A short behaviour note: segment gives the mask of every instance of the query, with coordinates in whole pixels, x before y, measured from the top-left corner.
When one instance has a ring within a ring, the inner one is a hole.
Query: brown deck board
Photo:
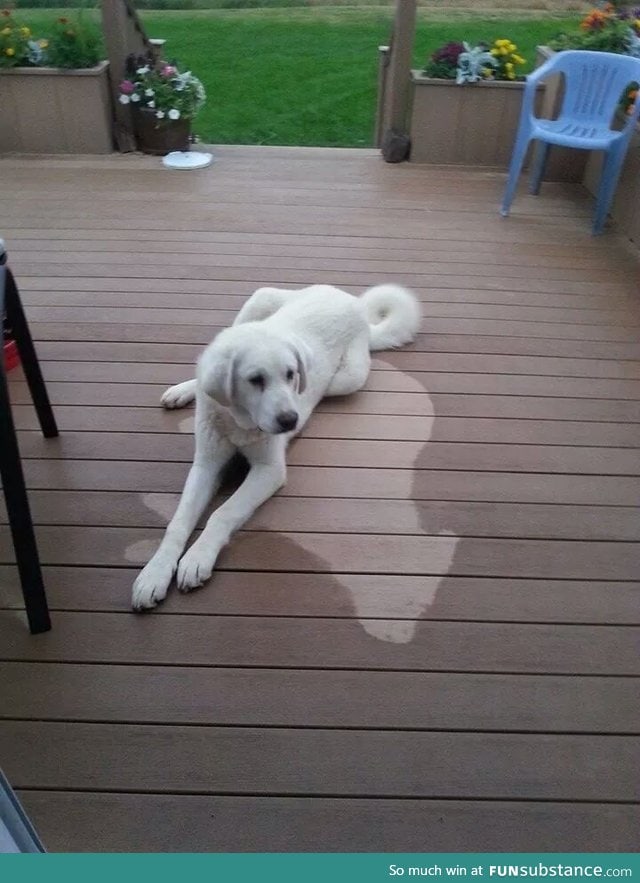
[[[173,667],[58,664],[46,666],[35,663],[0,663],[0,678],[7,682],[6,699],[13,719],[100,722],[161,723],[169,719],[179,724],[311,727],[474,731],[480,726],[487,731],[591,733],[639,733],[637,709],[640,701],[640,684],[631,678],[550,677],[406,672],[377,672]],[[427,706],[422,700],[426,693],[430,698]],[[9,718],[5,708],[0,717]]]
[[[375,796],[394,797],[467,797],[498,800],[522,797],[515,783],[522,774],[528,777],[530,797],[535,800],[576,800],[633,801],[636,795],[635,783],[627,773],[640,765],[640,743],[635,737],[614,736],[360,731],[313,729],[198,727],[5,721],[0,732],[0,748],[6,773],[18,788],[41,787],[81,790],[90,785],[94,790],[187,793]],[[36,773],[30,758],[38,753],[42,758]],[[167,753],[172,753],[172,764],[163,763]]]
[[[507,472],[501,473],[469,472],[440,470],[415,472],[411,470],[377,468],[303,467],[289,466],[287,484],[279,495],[311,497],[326,499],[337,498],[491,501],[504,502],[636,506],[640,495],[640,478],[633,476],[532,474]],[[135,461],[49,460],[25,460],[24,470],[29,487],[40,489],[125,491],[130,490],[147,493],[181,492],[189,468],[183,463],[164,463],[160,469],[156,463]]]
[[[435,853],[464,850],[501,852],[505,840],[518,852],[535,852],[542,842],[553,852],[603,851],[635,852],[640,816],[638,808],[630,805],[405,799],[362,799],[192,796],[72,792],[21,791],[19,796],[38,824],[46,826],[50,850],[97,851],[164,851],[168,842],[178,842],[184,851],[212,850],[246,852],[354,852],[423,852],[426,842]]]
[[[640,380],[640,364],[633,362],[623,363],[612,360],[555,359],[551,358],[493,356],[453,354],[413,354],[400,351],[395,353],[384,353],[381,358],[374,356],[372,369],[367,386],[370,389],[396,389],[404,382],[397,375],[399,369],[411,370],[411,361],[406,358],[413,355],[413,361],[423,369],[411,371],[412,376],[427,389],[431,389],[433,383],[498,383],[504,375],[513,383],[543,383],[550,377],[567,380],[587,378],[591,380],[607,379],[631,382]],[[183,363],[128,361],[41,361],[48,382],[68,382],[147,383],[170,384],[190,379],[194,370],[192,359]],[[553,387],[548,384],[551,395]]]
[[[535,280],[526,285],[516,285],[513,279],[510,285],[496,285],[489,280],[476,283],[472,290],[471,303],[518,303],[519,299],[527,306],[543,297],[547,305],[562,308],[569,305],[572,298],[607,298],[599,305],[606,310],[621,304],[633,305],[634,292],[633,287],[600,283],[578,285],[571,282],[552,283],[546,280],[540,283],[537,290]],[[317,278],[286,281],[261,278],[234,279],[218,278],[204,279],[188,277],[178,279],[137,276],[126,278],[126,290],[132,294],[129,303],[140,300],[139,295],[149,295],[152,299],[159,294],[216,295],[240,295],[246,298],[257,288],[267,284],[293,289],[317,282]],[[123,281],[97,276],[75,275],[61,276],[49,275],[37,276],[26,273],[21,275],[26,293],[57,292],[65,293],[53,303],[63,306],[68,292],[105,292],[122,291]],[[468,279],[459,280],[440,277],[434,281],[415,276],[413,280],[413,289],[423,302],[448,302],[449,294],[454,302],[462,301],[463,295],[469,288]],[[356,294],[368,286],[380,282],[379,276],[374,283],[351,278],[342,283]]]
[[[547,377],[511,377],[507,375],[483,375],[416,372],[412,375],[423,390],[429,390],[429,395],[445,394],[572,398],[607,399],[638,401],[640,397],[640,379],[612,379]],[[152,382],[137,382],[131,379],[130,383],[113,388],[111,384],[83,381],[49,381],[50,398],[53,404],[113,404],[157,407],[159,399],[166,385],[156,379]],[[398,370],[373,372],[368,388],[372,393],[368,396],[363,392],[347,399],[351,410],[360,399],[364,401],[398,401],[398,408],[411,406],[410,394],[422,396],[422,392],[407,393],[407,379]],[[16,382],[12,387],[12,400],[16,403],[30,402],[27,385]],[[342,397],[336,397],[336,402],[327,402],[326,407],[341,404]],[[386,411],[381,403],[379,407],[382,414]],[[373,392],[381,394],[374,399]]]
[[[571,294],[539,292],[508,292],[414,286],[414,292],[421,301],[423,310],[427,315],[454,316],[467,315],[466,311],[472,304],[477,314],[483,307],[493,314],[497,307],[506,305],[534,316],[544,314],[552,321],[555,315],[560,322],[567,311],[584,321],[591,315],[597,318],[603,314],[617,319],[634,304],[632,296],[611,292],[607,295],[597,294]],[[34,279],[29,288],[24,291],[23,300],[30,310],[35,307],[71,307],[86,304],[90,290],[92,306],[101,308],[150,307],[175,310],[174,317],[183,309],[211,309],[214,294],[216,310],[237,310],[254,288],[250,283],[219,282],[213,280],[206,291],[181,291],[178,303],[174,292],[158,291],[131,293],[109,290],[92,290],[93,280],[88,280],[84,290],[60,290],[38,287]]]
[[[187,613],[189,600],[183,601],[181,616],[134,616],[115,613],[57,613],[56,629],[35,644],[18,627],[18,617],[6,613],[0,619],[1,657],[8,661],[91,662],[207,666],[348,669],[403,671],[460,671],[481,673],[639,676],[640,666],[637,650],[640,628],[624,626],[509,624],[433,621],[420,621],[411,642],[380,641],[372,633],[392,632],[393,622],[384,620],[307,619],[280,617],[202,617]],[[348,592],[349,579],[345,580],[344,592]]]
[[[433,424],[431,439],[442,442],[535,444],[580,447],[600,446],[619,448],[638,448],[638,426],[634,423],[613,423],[602,421],[550,420],[439,417]],[[177,434],[184,426],[183,420],[192,416],[188,411],[164,412],[159,408],[56,406],[56,414],[64,432],[104,432],[156,434]],[[424,417],[350,414],[330,414],[325,412],[313,416],[303,432],[306,438],[358,439],[417,442],[424,442],[429,428]],[[16,405],[13,409],[15,423],[20,430],[38,431],[37,418],[31,405]],[[45,450],[52,458],[62,441],[48,440]]]
[[[500,503],[442,502],[406,500],[338,499],[333,501],[330,522],[314,498],[281,497],[268,501],[252,518],[248,526],[251,530],[283,532],[325,532],[330,534],[423,535],[426,523],[447,523],[449,530],[461,537],[510,537],[548,539],[640,541],[640,519],[633,518],[634,510],[620,506],[578,506]],[[177,505],[178,494],[159,494],[150,499],[132,492],[60,491],[43,490],[30,493],[30,501],[34,522],[39,525],[87,525],[111,527],[162,527]],[[0,500],[0,523],[6,523],[6,513]]]
[[[79,322],[75,319],[70,325],[60,320],[60,313],[50,317],[43,307],[39,317],[33,320],[32,326],[40,338],[47,340],[103,340],[147,342],[151,341],[191,343],[201,345],[209,343],[216,331],[229,324],[221,310],[216,321],[199,318],[198,311],[193,311],[195,315],[186,317],[192,322],[174,322],[170,314],[163,322],[145,322],[142,315],[139,323],[125,323],[121,325],[112,321],[92,321],[92,314],[87,315],[87,321]],[[419,335],[414,348],[419,351],[429,350],[428,337],[437,335],[492,336],[514,338],[534,338],[550,340],[596,342],[614,344],[627,343],[637,348],[638,326],[586,324],[508,320],[460,318],[430,318],[427,332]],[[77,310],[70,310],[69,315],[77,316]]]
[[[349,574],[347,587],[340,581],[347,579],[344,574],[219,571],[215,578],[215,590],[192,593],[185,609],[185,599],[178,593],[170,592],[167,600],[153,615],[190,614],[214,615],[363,618],[408,617],[405,598],[421,600],[430,587],[423,576]],[[416,604],[410,613],[413,620],[489,621],[547,623],[598,623],[605,608],[607,624],[639,625],[637,599],[640,584],[636,581],[554,580],[519,580],[511,578],[449,577],[440,586],[433,603]],[[51,603],[56,610],[129,612],[131,587],[138,569],[75,566],[45,566],[44,571]],[[17,575],[13,566],[0,564],[0,609],[19,609],[22,605]]]
[[[435,412],[440,417],[472,417],[502,419],[599,421],[611,423],[640,423],[640,401],[551,397],[506,395],[477,395],[433,393],[427,397],[410,393],[391,393],[362,391],[351,397],[333,397],[325,399],[317,408],[317,413],[373,414],[377,416],[431,416]],[[80,403],[83,410],[100,406],[120,407],[119,401],[135,396],[138,400],[135,407],[159,408],[159,397],[165,386],[161,385],[151,393],[141,396],[137,393],[110,389],[108,385],[99,385],[84,404]],[[185,411],[175,416],[177,420],[184,419]],[[16,395],[20,399],[19,387]]]
[[[472,274],[481,282],[485,278],[494,278],[497,270],[503,279],[531,280],[549,280],[555,283],[572,282],[583,277],[584,269],[576,259],[571,266],[562,266],[549,259],[541,266],[533,261],[517,264],[513,261],[504,263],[499,255],[488,264],[485,256],[477,255],[475,263],[469,261],[469,255],[464,261],[418,260],[376,256],[374,260],[368,257],[315,257],[311,255],[293,256],[278,254],[245,255],[215,254],[210,253],[190,253],[189,264],[196,276],[216,273],[216,278],[226,278],[242,269],[268,277],[276,268],[278,272],[298,272],[305,278],[319,277],[337,273],[346,278],[345,274],[368,275],[378,268],[380,260],[384,260],[384,272],[415,276],[425,275],[429,277]],[[13,260],[18,268],[26,264],[32,274],[88,276],[108,276],[104,271],[104,255],[66,250],[40,254],[32,250],[27,253],[16,252]],[[144,257],[133,251],[119,251],[118,270],[113,276],[128,275],[132,277],[155,274],[154,261],[145,250]],[[615,281],[626,282],[629,266],[612,270],[607,266],[595,266],[587,261],[590,281],[610,284]],[[184,257],[179,253],[165,253],[168,278],[181,278],[184,271]]]
[[[331,466],[428,470],[446,469],[467,471],[568,473],[608,475],[640,475],[640,449],[584,447],[577,450],[569,446],[549,446],[519,445],[430,442],[425,452],[423,441],[394,441],[379,439],[319,439],[312,436],[299,438],[291,447],[290,464],[298,466]],[[149,434],[141,433],[123,438],[121,433],[68,432],[53,445],[35,431],[20,434],[22,458],[57,458],[103,460],[129,460],[191,462],[194,443],[191,435]]]
[[[55,628],[35,639],[27,633],[4,509],[0,509],[0,736],[3,764],[50,850],[309,850],[466,851],[633,851],[637,845],[638,607],[640,548],[640,313],[637,253],[614,233],[590,238],[591,201],[580,187],[548,184],[539,199],[523,196],[509,222],[496,216],[503,174],[383,164],[374,151],[243,147],[218,149],[215,169],[186,179],[165,174],[154,157],[3,158],[1,209],[9,249],[62,433],[60,440],[42,440],[21,370],[12,371],[10,389]],[[330,282],[357,293],[384,280],[413,286],[423,305],[424,329],[412,347],[375,355],[367,389],[355,397],[325,401],[291,449],[288,483],[223,553],[212,585],[185,597],[173,590],[162,608],[147,617],[129,613],[130,586],[174,509],[190,459],[192,410],[164,413],[157,403],[164,386],[190,378],[198,354],[255,288]]]
[[[434,354],[459,354],[472,359],[476,354],[502,356],[532,356],[560,360],[557,365],[564,365],[566,359],[583,359],[593,363],[597,360],[617,361],[619,371],[626,371],[640,360],[640,343],[630,344],[589,341],[564,341],[561,349],[556,341],[539,338],[504,338],[494,335],[429,335],[428,350],[421,352],[405,348],[396,352],[385,352],[383,357],[386,362],[405,370],[420,370]],[[195,364],[203,345],[160,340],[150,342],[138,341],[134,343],[121,340],[112,341],[94,340],[90,342],[53,337],[39,340],[38,350],[43,359],[68,360],[123,361],[181,363]],[[508,372],[510,362],[506,361],[501,373]],[[565,373],[559,369],[558,375]]]
[[[246,530],[220,554],[219,566],[236,570],[308,572],[317,569],[347,573],[406,574],[506,577],[545,579],[556,577],[563,579],[633,580],[640,566],[640,543],[616,543],[592,540],[553,540],[465,537],[451,562],[445,551],[451,544],[449,531],[442,531],[440,535],[397,535],[298,533]],[[106,566],[126,562],[144,565],[148,552],[136,553],[127,550],[143,540],[150,545],[159,544],[162,532],[159,528],[93,527],[87,525],[81,533],[72,526],[40,526],[38,536],[41,559],[48,564],[74,564]],[[4,563],[13,560],[13,550],[8,537],[0,539],[0,560]],[[313,558],[307,563],[297,552],[298,548],[313,550]],[[326,564],[313,566],[318,560]]]

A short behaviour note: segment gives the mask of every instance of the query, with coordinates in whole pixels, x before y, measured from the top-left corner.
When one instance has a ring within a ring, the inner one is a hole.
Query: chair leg
[[[625,154],[625,150],[621,152],[614,149],[605,154],[596,204],[595,214],[592,229],[593,235],[602,234],[620,175]]]
[[[5,308],[19,352],[23,368],[43,434],[47,439],[58,436],[58,430],[29,329],[13,275],[8,267],[6,267],[5,286]]]
[[[3,361],[0,357],[0,476],[2,480],[8,515],[16,556],[29,627],[32,634],[50,631],[51,625],[33,526],[10,404]]]
[[[546,142],[539,141],[537,145],[532,165],[529,187],[529,192],[533,195],[538,195],[539,193],[546,166],[551,145]]]
[[[528,134],[520,135],[520,133],[517,137],[510,164],[506,186],[500,213],[504,217],[508,216],[509,212],[518,184],[519,179],[526,155],[530,140]]]

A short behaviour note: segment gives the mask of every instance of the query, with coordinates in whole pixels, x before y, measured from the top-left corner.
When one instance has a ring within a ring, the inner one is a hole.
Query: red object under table
[[[18,350],[15,341],[9,340],[11,341],[5,341],[3,345],[4,370],[7,372],[19,365],[20,361]]]

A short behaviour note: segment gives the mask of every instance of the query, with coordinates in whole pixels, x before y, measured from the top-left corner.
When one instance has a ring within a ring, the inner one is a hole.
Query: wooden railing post
[[[132,121],[131,109],[119,102],[119,83],[125,78],[127,57],[131,54],[146,54],[154,48],[147,36],[133,4],[130,0],[102,0],[102,26],[109,64],[111,88],[114,112],[114,132],[116,144],[120,151],[126,152],[136,150],[136,144]]]
[[[408,136],[408,116],[411,82],[410,76],[416,24],[417,0],[396,0],[393,34],[389,53],[384,86],[384,96],[381,104],[382,110],[380,127],[381,141],[384,158],[392,162],[404,157],[402,153],[408,154],[409,145]]]
[[[378,48],[378,68],[377,99],[376,114],[374,134],[374,146],[379,148],[382,142],[384,119],[384,110],[386,97],[387,75],[390,46],[381,44]]]

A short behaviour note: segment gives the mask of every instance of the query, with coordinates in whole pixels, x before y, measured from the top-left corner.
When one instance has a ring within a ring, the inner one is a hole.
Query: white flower
[[[139,102],[140,100],[140,96],[136,93],[135,93],[131,95],[131,101],[134,102]]]
[[[121,94],[119,97],[119,102],[124,105],[126,105],[130,103],[130,96],[129,96],[125,94]]]
[[[166,116],[165,115],[164,111],[160,110],[159,109],[156,113],[156,118],[158,119],[162,119]]]
[[[177,120],[180,118],[181,114],[179,110],[177,109],[171,109],[168,113],[168,117],[172,120]]]
[[[145,74],[149,73],[150,69],[148,65],[137,69],[136,73],[141,76],[145,75]]]
[[[152,109],[155,108],[155,101],[152,100],[148,102],[147,106]]]
[[[155,93],[154,90],[149,88],[145,90],[145,96],[149,97],[153,97]]]

